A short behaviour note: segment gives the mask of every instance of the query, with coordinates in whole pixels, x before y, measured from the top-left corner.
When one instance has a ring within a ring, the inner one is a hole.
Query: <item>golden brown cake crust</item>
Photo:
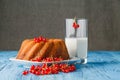
[[[69,55],[64,41],[61,39],[47,39],[47,41],[46,42],[40,41],[42,42],[37,43],[32,39],[27,39],[23,41],[17,56],[16,58],[18,59],[25,60],[29,60],[34,59],[40,57],[40,58],[53,57],[60,57],[64,59],[64,60],[69,59]]]

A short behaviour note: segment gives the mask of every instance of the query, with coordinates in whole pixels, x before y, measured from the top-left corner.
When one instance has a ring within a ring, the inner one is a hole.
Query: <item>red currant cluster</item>
[[[79,24],[77,24],[76,20],[76,16],[74,19],[73,26],[75,29],[79,28]]]
[[[39,37],[35,37],[34,40],[37,44],[38,43],[42,41],[45,42],[47,41],[46,38],[45,38],[41,36]]]
[[[23,71],[23,75],[26,75],[30,73],[33,74],[38,75],[42,75],[55,74],[59,74],[57,73],[62,72],[67,73],[72,72],[76,70],[76,67],[74,65],[70,65],[63,63],[65,64],[60,63],[62,64],[55,64],[49,65],[45,63],[41,66],[40,65],[36,65],[38,66],[32,65],[29,70],[27,70]]]
[[[41,62],[49,62],[62,61],[64,59],[60,57],[59,58],[55,57],[47,57],[42,59],[39,57],[40,58],[33,59],[30,61]]]
[[[75,22],[74,21],[73,26],[75,29],[79,28],[79,25]]]

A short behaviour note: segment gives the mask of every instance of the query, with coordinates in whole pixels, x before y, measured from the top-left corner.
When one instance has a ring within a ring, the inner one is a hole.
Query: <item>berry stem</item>
[[[74,32],[73,37],[77,37],[77,29],[79,28],[79,24],[77,24],[77,20],[75,15],[73,24]]]
[[[74,31],[75,29],[74,37],[78,36],[77,35],[77,29],[75,27]]]

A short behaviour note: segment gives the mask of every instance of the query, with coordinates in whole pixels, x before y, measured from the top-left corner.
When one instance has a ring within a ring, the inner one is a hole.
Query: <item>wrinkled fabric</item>
[[[77,70],[74,72],[68,73],[64,73],[60,72],[59,74],[49,75],[42,75],[38,76],[31,74],[25,75],[27,76],[22,75],[22,72],[27,69],[21,65],[18,64],[9,60],[9,58],[14,57],[17,55],[17,51],[0,51],[0,80],[119,80],[120,78],[120,51],[89,51],[88,54],[88,60],[87,64],[76,64]]]

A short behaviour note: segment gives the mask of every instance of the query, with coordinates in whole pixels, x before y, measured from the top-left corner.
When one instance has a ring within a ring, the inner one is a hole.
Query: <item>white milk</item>
[[[88,38],[77,38],[77,57],[82,58],[83,59],[84,57],[84,59],[87,58],[87,54],[88,46]]]
[[[70,57],[73,58],[71,57],[76,57],[77,55],[77,38],[65,38],[65,41],[68,52]]]

